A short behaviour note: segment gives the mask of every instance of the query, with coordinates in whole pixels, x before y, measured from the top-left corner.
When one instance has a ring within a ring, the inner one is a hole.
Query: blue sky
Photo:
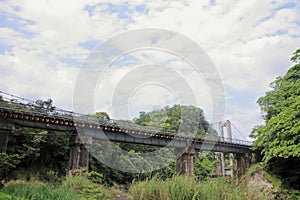
[[[233,121],[241,130],[246,137],[249,133],[252,127],[262,122],[259,107],[254,102],[269,89],[268,84],[278,76],[283,75],[292,64],[289,59],[293,52],[300,46],[300,2],[296,0],[286,1],[241,1],[237,2],[232,0],[220,1],[200,1],[196,0],[184,1],[171,1],[155,2],[146,0],[130,1],[102,1],[98,3],[94,1],[64,1],[28,0],[26,1],[0,1],[0,74],[1,90],[9,92],[32,99],[41,98],[53,98],[57,106],[72,110],[72,102],[74,86],[81,66],[96,47],[110,38],[126,31],[145,28],[156,28],[172,30],[188,37],[194,41],[205,50],[215,65],[222,79],[225,91],[226,107],[225,118]],[[130,54],[115,62],[116,71],[110,72],[109,77],[106,81],[111,88],[127,74],[135,64],[147,63],[166,64],[178,69],[184,65],[180,59],[144,52]],[[108,99],[102,98],[96,108],[111,113],[113,108]],[[154,93],[161,104],[170,103],[170,99],[163,100],[162,93]],[[149,101],[137,101],[142,105],[130,105],[130,109],[146,107],[142,104]],[[151,90],[138,93],[141,100],[147,98],[147,93]],[[209,116],[209,102],[203,102],[203,108]],[[132,41],[125,41],[124,46],[136,41],[133,37]],[[137,109],[129,113],[139,113]],[[186,67],[185,73],[189,73]]]

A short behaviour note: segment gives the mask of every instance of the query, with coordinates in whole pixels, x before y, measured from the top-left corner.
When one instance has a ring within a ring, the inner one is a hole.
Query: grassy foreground
[[[209,180],[199,183],[187,177],[175,177],[165,180],[164,181],[156,178],[152,179],[142,182],[135,183],[131,186],[130,191],[131,196],[135,200],[153,199],[166,200],[204,200],[208,199],[213,200],[227,199],[234,200],[244,200],[242,199],[260,200],[269,199],[267,193],[258,193],[254,194],[247,191],[247,189],[241,186],[234,186],[224,178],[220,178]]]
[[[222,178],[203,182],[200,184],[190,178],[178,176],[165,180],[157,178],[150,179],[142,182],[136,182],[132,184],[127,194],[117,189],[110,188],[106,188],[101,185],[97,185],[85,178],[79,177],[68,178],[59,185],[55,185],[50,183],[15,181],[10,182],[1,190],[0,199],[21,200],[36,200],[73,200],[86,199],[90,200],[95,199],[119,199],[122,195],[122,199],[143,200],[148,199],[171,200],[192,200],[209,199],[213,200],[226,199],[238,200],[247,199],[269,199],[265,193],[258,193],[254,195],[247,192],[239,187],[235,187]]]
[[[232,183],[230,179],[223,178],[209,179],[200,183],[191,178],[183,176],[175,176],[166,180],[156,177],[142,181],[132,183],[126,192],[118,186],[106,187],[100,184],[96,184],[86,177],[78,176],[65,178],[64,180],[55,182],[27,181],[18,180],[7,183],[4,188],[0,189],[0,200],[89,200],[105,200],[109,199],[116,200],[208,200],[260,200],[285,199],[296,200],[300,198],[300,191],[283,191],[279,180],[274,177],[263,170],[261,166],[257,165],[251,167],[243,178],[238,184]]]
[[[8,199],[13,200],[75,200],[84,199],[88,200],[99,199],[109,199],[144,200],[150,199],[165,200],[194,200],[209,199],[213,200],[226,199],[234,200],[253,199],[270,199],[264,194],[256,194],[256,196],[248,193],[240,187],[236,187],[231,184],[225,179],[221,178],[198,183],[194,180],[190,178],[178,176],[165,180],[155,178],[140,182],[135,182],[131,185],[127,194],[116,188],[107,188],[101,185],[92,183],[91,181],[83,177],[76,177],[68,178],[59,184],[36,182],[14,181],[9,182],[1,191],[0,196],[0,200]]]
[[[7,184],[1,191],[0,196],[0,200],[8,199],[9,200],[77,200],[84,199],[88,200],[99,199],[111,199],[109,193],[108,189],[104,188],[104,186],[95,184],[91,182],[91,181],[84,177],[73,177],[71,178],[67,178],[60,183],[45,183],[37,181],[26,182],[24,181],[12,181]]]

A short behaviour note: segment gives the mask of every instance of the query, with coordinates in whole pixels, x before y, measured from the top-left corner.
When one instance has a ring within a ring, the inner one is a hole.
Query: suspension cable
[[[244,140],[248,140],[246,138],[241,132],[234,124],[232,121],[231,123],[234,128]]]

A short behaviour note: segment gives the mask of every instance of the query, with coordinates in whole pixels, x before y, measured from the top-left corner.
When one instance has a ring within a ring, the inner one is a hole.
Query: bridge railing
[[[253,144],[253,142],[248,140],[244,140],[233,138],[222,137],[218,137],[220,141],[228,143],[238,144],[241,145],[252,146]]]

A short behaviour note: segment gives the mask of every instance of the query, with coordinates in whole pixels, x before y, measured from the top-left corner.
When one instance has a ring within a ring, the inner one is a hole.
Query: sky
[[[126,1],[66,0],[62,1],[34,0],[19,1],[15,0],[1,0],[0,5],[0,90],[31,99],[42,99],[53,98],[55,106],[70,110],[74,109],[74,95],[79,75],[90,59],[97,50],[111,38],[117,37],[129,31],[151,29],[173,31],[189,39],[202,48],[212,62],[224,89],[224,115],[222,120],[230,119],[240,133],[235,132],[237,138],[246,138],[254,126],[263,123],[259,106],[255,102],[269,90],[269,83],[279,76],[283,76],[292,65],[290,58],[293,52],[300,47],[300,0],[265,1],[211,0],[174,0],[154,1],[146,0]],[[141,110],[148,111],[177,103],[192,103],[191,98],[184,99],[183,85],[187,84],[195,98],[194,104],[202,108],[211,124],[218,120],[212,116],[214,112],[212,104],[220,99],[213,99],[214,89],[208,87],[209,78],[199,76],[184,58],[160,49],[141,49],[124,54],[111,62],[103,77],[97,79],[92,111],[105,111],[115,118],[135,118]],[[142,43],[145,38],[137,36],[121,42],[119,46],[126,49]],[[152,44],[162,44],[163,36],[159,35],[151,40]],[[85,105],[81,104],[80,111],[84,112]],[[106,52],[108,57],[115,52]],[[140,71],[146,65],[152,66]]]

